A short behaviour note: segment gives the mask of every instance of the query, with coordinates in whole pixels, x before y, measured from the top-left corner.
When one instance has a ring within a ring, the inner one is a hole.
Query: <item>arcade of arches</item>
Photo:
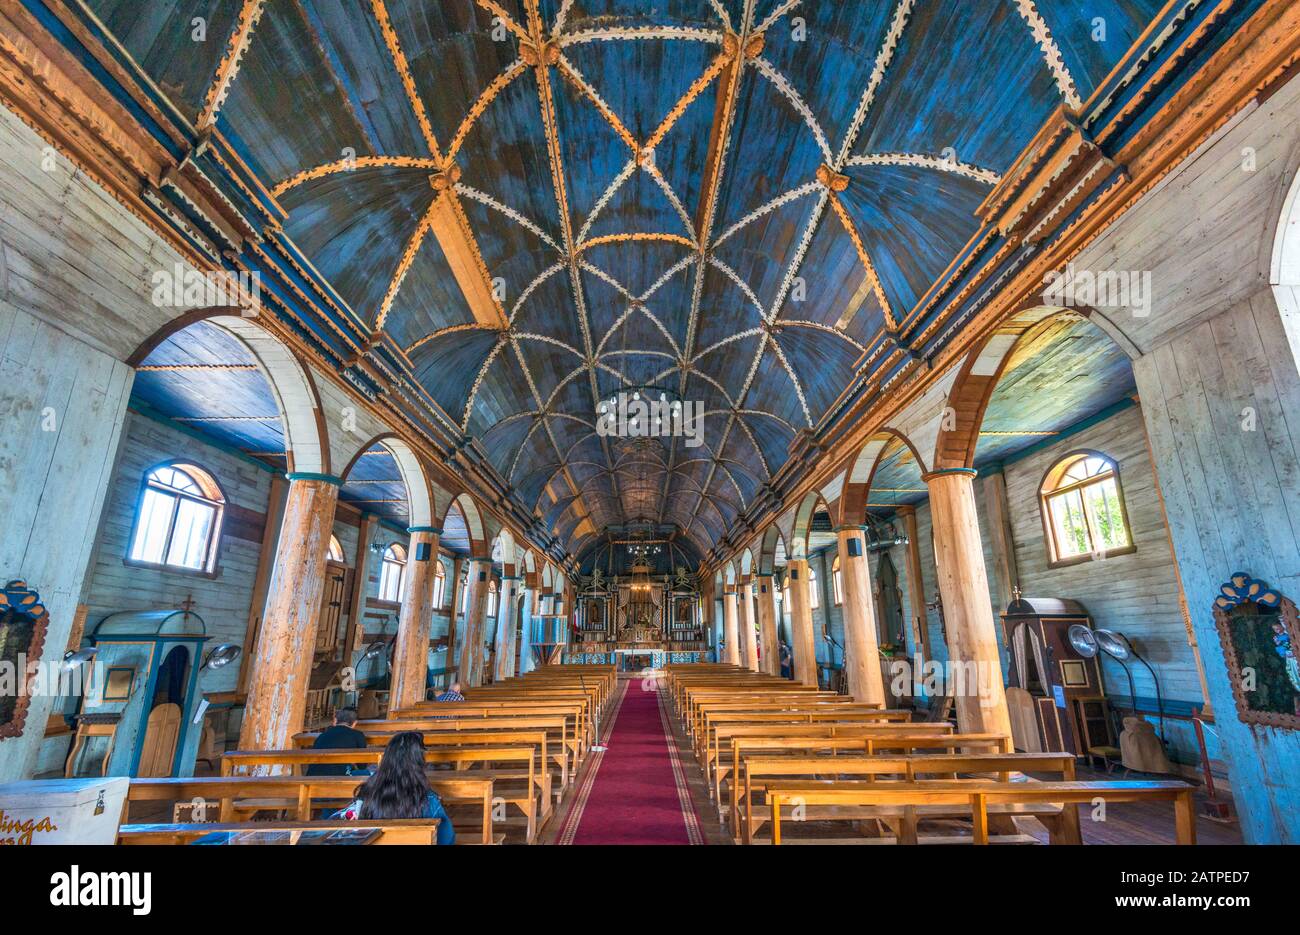
[[[1300,843],[1300,172],[1300,7],[1288,0],[879,0],[710,0],[659,5],[628,0],[179,0],[0,0],[0,686],[0,807],[11,817],[54,778],[109,786],[126,804],[109,840],[192,842],[217,818],[230,835],[269,835],[268,818],[327,833],[356,794],[367,839],[523,843],[778,843],[783,840]],[[436,809],[379,815],[355,788],[407,731],[422,743]],[[1086,821],[1094,795],[1109,796],[1120,822]],[[95,831],[68,808],[67,840]],[[782,821],[798,798],[812,817]]]

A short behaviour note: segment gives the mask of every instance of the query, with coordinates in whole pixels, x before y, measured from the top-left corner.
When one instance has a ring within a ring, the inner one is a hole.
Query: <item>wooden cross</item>
[[[179,604],[187,614],[191,612],[196,604],[192,597],[192,594],[187,594],[186,599]]]

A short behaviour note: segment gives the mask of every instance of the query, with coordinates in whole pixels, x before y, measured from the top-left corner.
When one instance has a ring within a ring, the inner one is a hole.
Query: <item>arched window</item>
[[[329,561],[341,563],[345,563],[344,553],[341,545],[336,536],[331,535],[327,555]]]
[[[1069,563],[1134,551],[1116,465],[1109,457],[1094,451],[1079,451],[1065,456],[1049,469],[1040,488],[1040,502],[1051,564]]]
[[[837,554],[832,563],[832,579],[833,601],[836,606],[842,605],[843,601],[843,586],[841,564],[840,558]]]
[[[498,589],[496,581],[489,582],[487,601],[486,614],[487,619],[495,619],[498,609]]]
[[[809,563],[808,570],[809,604],[811,609],[818,609],[820,606],[820,596],[817,575],[815,569]]]
[[[435,571],[435,577],[433,595],[433,607],[440,610],[444,605],[446,577],[444,568],[441,562],[438,560]]]
[[[401,598],[403,577],[406,568],[407,552],[400,544],[393,543],[385,550],[382,560],[379,593],[379,599],[394,602],[399,602]]]
[[[460,603],[459,614],[463,615],[467,614],[468,604],[468,569],[466,569],[461,578],[460,583]]]
[[[146,475],[137,510],[129,555],[130,561],[194,571],[210,572],[215,568],[225,499],[212,476],[195,465],[176,463],[155,467]]]

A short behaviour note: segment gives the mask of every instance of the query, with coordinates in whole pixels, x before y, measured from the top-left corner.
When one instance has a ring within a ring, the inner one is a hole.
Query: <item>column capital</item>
[[[411,526],[407,527],[408,534],[423,533],[427,533],[439,535],[443,534],[443,529],[440,527],[428,525],[422,526]]]
[[[952,468],[940,469],[928,472],[922,474],[922,481],[928,484],[930,481],[941,477],[953,475],[966,476],[973,479],[978,475],[978,471],[973,468],[960,467],[958,468]]]
[[[320,473],[306,472],[286,472],[284,476],[288,481],[316,481],[326,483],[334,486],[341,487],[344,483],[343,479],[333,475]]]
[[[832,532],[838,534],[842,532],[865,532],[870,528],[865,525],[846,524],[832,528]]]

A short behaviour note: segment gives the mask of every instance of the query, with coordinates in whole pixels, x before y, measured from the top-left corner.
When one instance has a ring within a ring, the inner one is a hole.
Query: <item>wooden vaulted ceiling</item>
[[[378,341],[392,341],[419,384],[465,435],[476,440],[515,496],[577,555],[631,522],[671,526],[703,556],[785,464],[797,432],[819,426],[871,356],[918,320],[928,294],[981,229],[976,210],[1057,108],[1079,109],[1164,5],[1156,0],[446,0],[84,0],[87,7],[194,125],[217,127],[289,213],[283,231]],[[704,405],[703,445],[690,449],[674,439],[632,445],[595,433],[596,405],[621,387],[659,386]]]

